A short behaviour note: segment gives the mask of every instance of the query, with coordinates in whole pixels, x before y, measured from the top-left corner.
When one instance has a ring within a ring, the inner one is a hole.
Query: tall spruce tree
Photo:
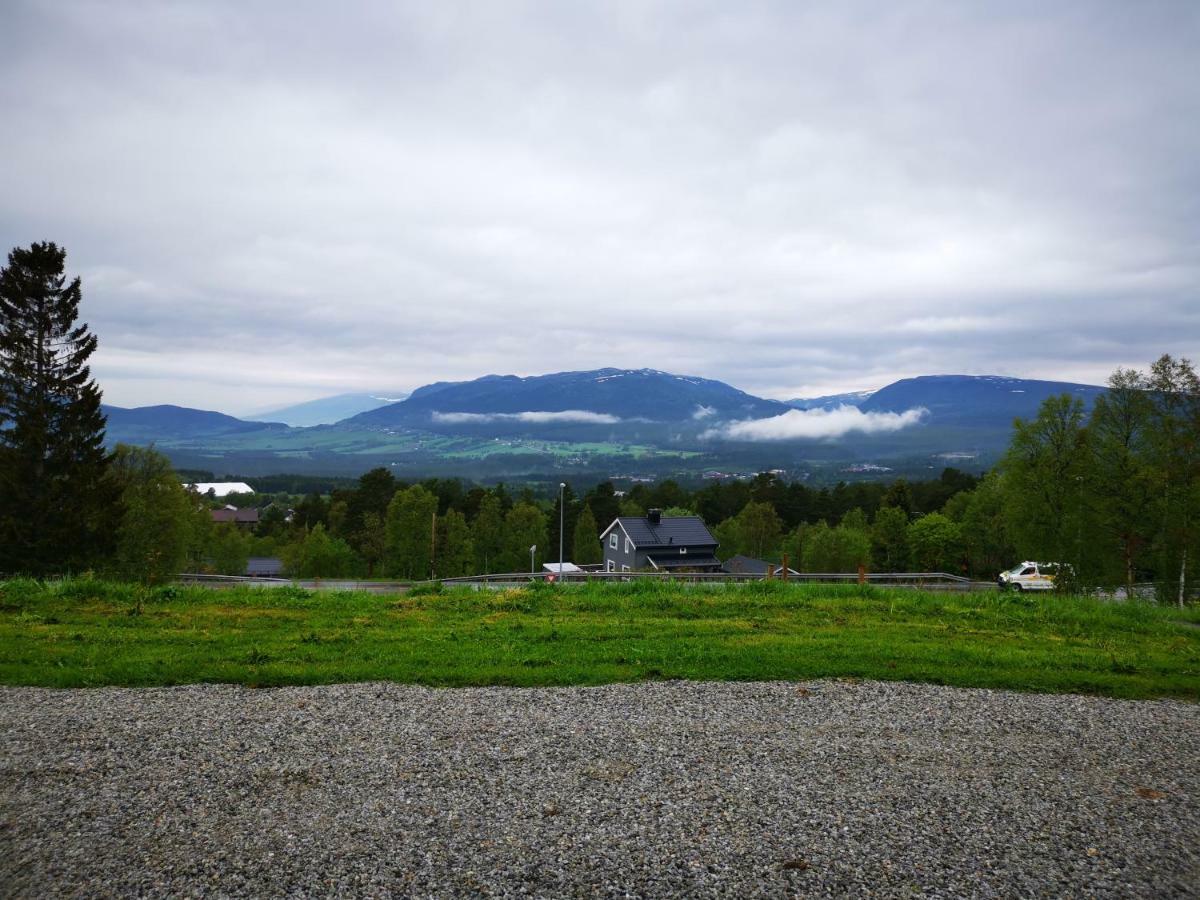
[[[14,248],[0,274],[0,572],[41,576],[88,568],[108,556],[120,513],[117,486],[106,476],[110,458],[104,448],[105,418],[100,408],[101,392],[91,377],[87,362],[98,343],[85,324],[77,324],[81,294],[80,278],[68,282],[64,273],[65,252],[53,243],[35,243],[29,249]]]

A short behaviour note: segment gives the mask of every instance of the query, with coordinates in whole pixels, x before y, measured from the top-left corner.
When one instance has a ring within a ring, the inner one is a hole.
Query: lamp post
[[[561,584],[563,580],[564,544],[564,537],[565,489],[566,485],[563,481],[560,485],[560,522],[559,545],[559,561],[558,580]]]
[[[530,560],[531,558],[530,571],[532,575],[535,571],[535,556],[537,545],[535,544],[530,547]]]

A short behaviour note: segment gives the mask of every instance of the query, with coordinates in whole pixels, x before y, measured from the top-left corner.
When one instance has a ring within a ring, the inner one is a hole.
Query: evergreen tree
[[[339,534],[352,542],[363,533],[365,516],[369,513],[374,513],[380,522],[386,519],[388,507],[399,487],[390,471],[382,467],[378,467],[363,474],[359,479],[358,486],[345,496],[346,506],[344,515],[339,515]]]
[[[382,517],[373,511],[363,513],[362,520],[362,527],[352,538],[352,544],[358,548],[359,554],[367,565],[367,577],[374,576],[376,568],[386,555],[386,536],[385,527]]]
[[[618,516],[622,514],[620,500],[615,493],[615,489],[611,482],[606,481],[598,484],[584,496],[584,502],[590,506],[598,525],[607,528]]]
[[[803,571],[804,555],[808,534],[812,527],[806,523],[801,523],[784,536],[782,543],[782,552],[786,555],[789,567],[798,571]]]
[[[907,514],[899,507],[884,506],[877,511],[872,532],[874,555],[877,569],[884,572],[904,572],[907,566],[909,554],[907,530],[909,522]]]
[[[90,566],[108,557],[119,516],[118,485],[107,474],[110,458],[103,448],[105,420],[100,408],[101,394],[86,363],[98,344],[86,324],[77,324],[81,294],[79,277],[68,283],[64,274],[65,252],[52,243],[35,243],[28,249],[13,249],[0,276],[0,572],[45,575]]]
[[[906,516],[911,518],[914,511],[914,503],[911,488],[907,480],[901,478],[892,483],[883,496],[881,506],[898,508],[902,510]]]
[[[585,505],[578,517],[573,535],[574,561],[578,566],[602,563],[602,548],[599,540],[597,523],[589,505]]]

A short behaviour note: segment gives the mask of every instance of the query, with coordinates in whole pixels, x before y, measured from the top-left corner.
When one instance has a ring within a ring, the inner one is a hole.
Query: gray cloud
[[[238,411],[345,390],[404,387],[495,372],[523,374],[606,365],[655,368],[719,378],[756,393],[787,397],[878,387],[898,377],[937,372],[990,373],[1100,381],[1117,365],[1144,365],[1161,352],[1200,353],[1200,131],[1200,9],[1190,2],[1015,4],[997,6],[838,4],[360,4],[351,13],[321,4],[72,2],[7,4],[0,36],[0,98],[5,166],[0,167],[0,240],[10,246],[54,238],[86,283],[84,314],[102,339],[94,368],[112,403],[173,402]]]

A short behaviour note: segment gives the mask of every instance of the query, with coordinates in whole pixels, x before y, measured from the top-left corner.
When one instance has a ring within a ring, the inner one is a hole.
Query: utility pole
[[[565,503],[565,482],[560,482],[560,521],[559,544],[559,561],[558,580],[561,584],[563,580],[564,541]]]

